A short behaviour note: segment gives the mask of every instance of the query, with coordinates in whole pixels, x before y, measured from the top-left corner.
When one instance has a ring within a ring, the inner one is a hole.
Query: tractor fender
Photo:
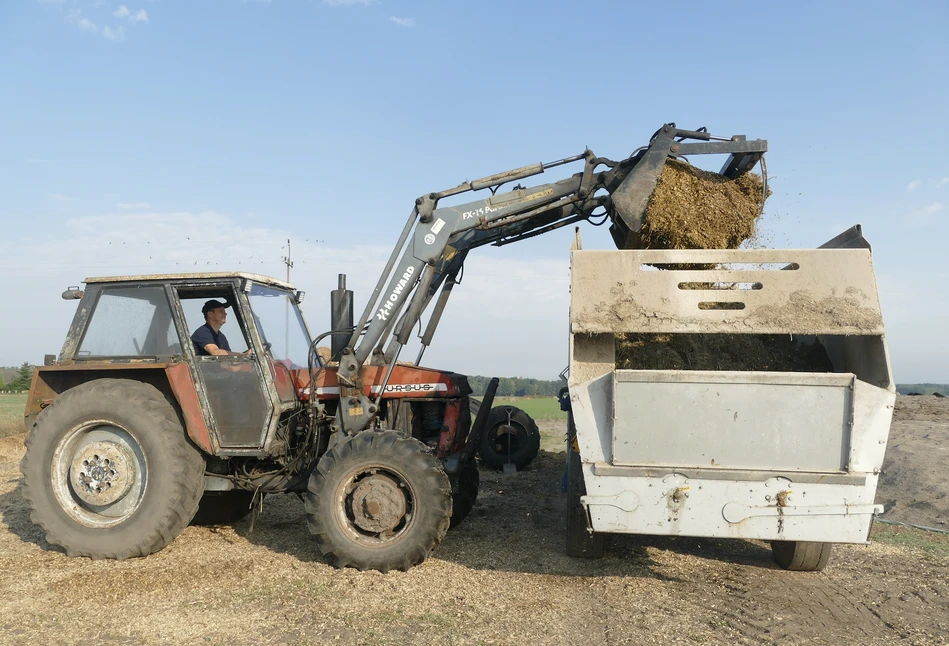
[[[210,433],[206,423],[203,410],[197,395],[196,387],[188,365],[183,363],[177,363],[165,366],[165,372],[170,387],[174,396],[178,403],[186,428],[187,434],[196,445],[205,453],[213,455],[215,451],[211,439]]]
[[[70,364],[38,367],[35,371],[25,411],[25,425],[29,431],[40,411],[54,402],[58,395],[85,382],[103,378],[123,378],[150,383],[168,396],[175,399],[185,425],[187,434],[194,444],[204,452],[211,455],[215,454],[215,446],[211,436],[189,367],[186,363],[119,363],[104,362],[93,364]]]

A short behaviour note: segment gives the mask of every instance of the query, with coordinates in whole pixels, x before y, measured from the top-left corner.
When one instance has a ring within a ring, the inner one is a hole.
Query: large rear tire
[[[481,441],[479,452],[482,461],[493,469],[501,470],[505,464],[512,463],[519,471],[529,465],[538,454],[540,446],[540,434],[536,423],[526,412],[514,406],[504,405],[492,408]]]
[[[831,558],[833,544],[824,542],[790,541],[772,541],[771,544],[774,560],[778,565],[787,570],[794,571],[822,571]]]
[[[469,462],[460,465],[458,472],[449,476],[451,484],[453,501],[452,512],[449,529],[453,529],[467,517],[475,504],[478,495],[480,484],[480,472],[476,461],[473,457]]]
[[[406,570],[426,559],[445,536],[452,513],[452,492],[448,477],[440,463],[421,442],[394,431],[364,431],[338,444],[324,454],[310,476],[305,506],[309,530],[315,537],[323,554],[336,567],[354,567],[362,570],[373,569],[386,572],[392,569]]]
[[[45,531],[48,543],[63,547],[69,556],[123,559],[148,555],[163,548],[182,532],[196,512],[204,484],[204,458],[187,437],[177,411],[158,389],[142,382],[119,379],[101,379],[79,385],[63,393],[40,413],[26,440],[26,452],[20,467],[24,477],[23,494],[32,509],[31,519]]]

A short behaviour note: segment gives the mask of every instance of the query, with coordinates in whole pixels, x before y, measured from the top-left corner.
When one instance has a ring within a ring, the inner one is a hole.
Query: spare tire
[[[479,451],[482,462],[494,469],[501,470],[506,463],[514,464],[519,471],[529,465],[538,454],[540,446],[540,434],[536,423],[526,412],[514,406],[504,405],[495,407],[490,411],[486,427],[482,436]]]

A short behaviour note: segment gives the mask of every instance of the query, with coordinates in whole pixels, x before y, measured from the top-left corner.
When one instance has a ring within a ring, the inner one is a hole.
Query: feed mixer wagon
[[[777,564],[792,570],[820,570],[828,561],[833,543],[867,542],[873,516],[883,508],[873,503],[896,397],[869,246],[858,225],[815,250],[653,250],[583,251],[578,237],[571,254],[572,274],[570,328],[568,475],[570,501],[567,551],[576,556],[596,556],[602,549],[603,532],[770,540]],[[820,361],[782,367],[782,360],[766,360],[766,370],[715,365],[715,357],[735,348],[739,363],[754,353],[777,355],[780,348],[802,356],[822,355]]]

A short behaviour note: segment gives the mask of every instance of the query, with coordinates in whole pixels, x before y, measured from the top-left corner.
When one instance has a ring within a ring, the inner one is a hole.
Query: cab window
[[[275,360],[284,362],[288,367],[299,368],[308,366],[307,356],[310,344],[310,339],[299,309],[290,293],[254,283],[249,291],[249,302],[260,334],[271,357]]]
[[[181,354],[181,347],[172,319],[171,309],[163,285],[128,287],[103,287],[85,331],[77,353],[78,358],[91,357],[142,357]]]

